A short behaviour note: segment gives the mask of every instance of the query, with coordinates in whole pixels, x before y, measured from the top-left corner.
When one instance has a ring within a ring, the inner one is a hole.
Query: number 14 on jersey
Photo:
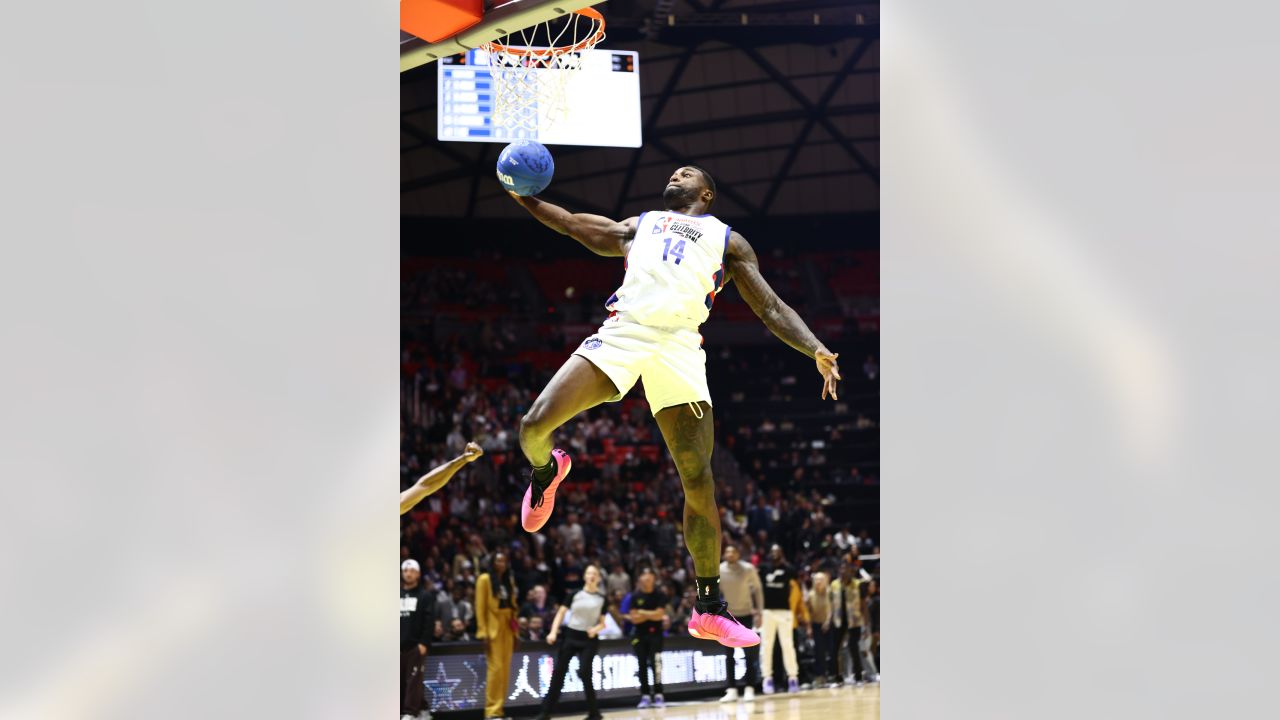
[[[672,242],[672,238],[668,237],[664,239],[664,246],[663,261],[668,261],[669,257],[674,257],[674,263],[679,265],[684,256],[686,240],[681,238],[673,247]]]

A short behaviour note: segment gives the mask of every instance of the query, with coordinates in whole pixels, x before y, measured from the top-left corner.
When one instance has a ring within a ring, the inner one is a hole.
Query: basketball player
[[[835,397],[840,376],[836,359],[762,277],[755,252],[742,236],[708,213],[716,197],[715,183],[707,171],[688,165],[674,170],[663,192],[664,210],[646,212],[621,222],[595,215],[574,213],[536,198],[511,195],[534,217],[557,232],[570,236],[598,255],[625,257],[624,282],[606,304],[611,314],[596,334],[588,337],[551,380],[520,423],[520,444],[534,471],[522,505],[522,526],[530,533],[543,528],[553,510],[556,489],[571,470],[571,459],[564,450],[552,447],[552,433],[577,414],[604,402],[619,401],[642,376],[647,398],[680,475],[685,494],[684,535],[696,569],[697,601],[688,626],[691,636],[715,640],[728,647],[757,646],[759,637],[729,614],[719,590],[720,526],[710,462],[714,425],[699,326],[706,320],[715,298],[729,280],[736,280],[743,299],[779,339],[814,360],[822,381],[821,398]]]
[[[484,455],[484,451],[477,443],[469,442],[465,447],[463,454],[447,463],[432,470],[423,476],[412,486],[401,493],[400,498],[400,515],[405,514],[423,499],[443,487],[460,468]]]

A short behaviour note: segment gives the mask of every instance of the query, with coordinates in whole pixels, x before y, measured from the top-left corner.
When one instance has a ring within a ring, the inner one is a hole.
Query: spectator
[[[605,626],[600,632],[598,637],[603,640],[610,640],[621,639],[625,636],[622,624],[617,621],[617,614],[615,610],[616,606],[610,600],[606,600],[606,610],[603,616],[603,621]]]
[[[544,584],[546,579],[545,574],[537,568],[535,560],[528,555],[523,553],[514,558],[517,586],[526,598],[534,587],[540,584]]]
[[[465,598],[465,584],[449,581],[450,590],[439,593],[445,599],[437,601],[437,617],[446,623],[451,623],[455,618],[460,619],[469,627],[474,619],[474,610],[471,603]]]
[[[420,564],[412,559],[407,559],[401,565],[402,584],[401,597],[400,650],[401,720],[424,720],[427,716],[424,705],[423,664],[430,642],[434,622],[431,605],[428,601],[430,594],[424,593],[420,581]]]
[[[473,603],[465,597],[469,586],[463,583],[455,583],[451,597],[452,605],[456,610],[456,616],[462,619],[465,625],[469,627],[473,625],[475,618],[475,612]]]
[[[544,628],[548,626],[555,612],[555,607],[547,601],[547,592],[544,585],[536,585],[528,593],[529,598],[520,609],[520,616],[531,619],[537,616],[541,621]]]
[[[722,508],[722,525],[732,534],[736,535],[746,532],[748,526],[746,514],[742,510],[742,505],[741,501],[735,499]]]
[[[606,579],[605,588],[608,595],[611,596],[616,592],[620,592],[624,595],[631,591],[631,579],[624,569],[623,564],[619,561],[614,561],[612,570]]]
[[[686,589],[679,602],[673,609],[672,615],[670,619],[670,626],[674,628],[686,628],[696,601],[696,592],[694,587],[691,586]]]
[[[871,601],[874,581],[867,581],[860,584],[859,590],[864,611],[863,623],[859,637],[858,648],[865,671],[866,681],[870,683],[878,682],[878,665],[873,654],[873,627],[878,627],[878,597],[876,603],[874,621],[872,616]]]
[[[870,589],[868,604],[868,614],[870,618],[870,622],[872,637],[872,654],[876,665],[877,681],[879,677],[880,657],[880,603],[879,580],[874,580],[869,583]]]
[[[510,665],[514,648],[516,621],[516,585],[505,553],[499,552],[493,556],[492,570],[479,576],[476,587],[477,606],[476,611],[477,627],[476,638],[485,641],[485,654],[487,670],[484,718],[502,718],[510,672]]]
[[[788,680],[788,693],[794,693],[799,691],[798,673],[799,668],[794,645],[794,631],[797,626],[804,626],[808,631],[808,612],[794,570],[785,560],[781,546],[775,543],[770,549],[769,559],[764,568],[762,625],[761,662],[764,695],[774,694],[773,661],[773,646],[776,639],[781,645],[784,666]]]
[[[864,672],[859,644],[865,616],[865,606],[859,587],[862,580],[855,576],[853,564],[845,561],[841,566],[839,579],[832,584],[832,593],[835,618],[836,637],[835,642],[836,651],[842,661],[846,655],[849,659],[841,670],[842,677],[856,684],[862,684]]]
[[[837,547],[840,552],[846,552],[856,547],[856,539],[850,532],[849,526],[841,527],[839,532],[833,538]]]
[[[556,587],[561,597],[568,593],[581,587],[583,576],[583,570],[574,554],[570,552],[565,555],[556,570]]]
[[[751,628],[759,628],[763,603],[762,588],[756,568],[749,563],[743,562],[736,546],[729,545],[724,548],[724,559],[720,568],[720,589],[731,614],[739,618],[751,617]],[[744,648],[746,670],[743,678],[736,677],[736,663],[730,658],[732,681],[721,702],[731,702],[739,699],[739,689],[742,688],[742,700],[753,701],[755,693],[754,686],[758,678],[760,650],[759,645]]]
[[[839,680],[837,657],[834,646],[833,625],[834,614],[832,607],[830,580],[825,572],[815,572],[812,577],[812,587],[806,594],[806,603],[809,611],[811,632],[814,639],[815,665],[815,687],[820,687],[830,679]]]
[[[466,443],[465,437],[461,431],[461,427],[455,424],[446,439],[445,444],[447,452],[451,455],[461,455]]]
[[[456,618],[451,622],[449,631],[445,635],[446,642],[466,642],[472,640],[471,636],[467,632],[466,625],[460,618]]]
[[[546,639],[547,633],[547,628],[541,616],[537,615],[528,616],[527,624],[527,628],[523,639],[534,642],[540,642]]]
[[[585,541],[583,526],[579,522],[579,515],[575,512],[569,512],[566,522],[558,526],[557,530],[562,546],[567,547],[573,547]]]
[[[487,553],[482,538],[476,534],[472,534],[469,538],[465,551],[457,553],[453,559],[450,575],[455,578],[463,578],[473,582],[480,568],[485,566],[487,559]]]
[[[870,536],[869,532],[864,528],[858,533],[857,540],[857,550],[860,555],[868,555],[873,554],[876,550],[875,542]]]
[[[668,618],[668,596],[656,587],[656,575],[652,568],[645,568],[638,576],[638,586],[629,603],[628,619],[632,625],[632,645],[638,661],[638,673],[641,691],[639,708],[664,707],[662,681],[663,621]],[[652,672],[652,690],[649,677]]]

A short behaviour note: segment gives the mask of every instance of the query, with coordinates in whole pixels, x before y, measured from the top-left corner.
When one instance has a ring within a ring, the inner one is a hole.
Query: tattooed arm
[[[730,278],[737,282],[739,292],[743,298],[770,331],[785,343],[815,360],[818,369],[824,380],[822,398],[831,397],[837,399],[836,389],[840,376],[836,359],[839,354],[832,353],[818,340],[797,313],[780,298],[761,275],[757,256],[744,238],[735,231],[731,231],[726,256]]]

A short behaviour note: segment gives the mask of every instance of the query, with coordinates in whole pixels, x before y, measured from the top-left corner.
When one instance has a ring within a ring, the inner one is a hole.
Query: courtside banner
[[[432,713],[483,709],[486,671],[482,643],[472,643],[434,645],[425,660],[424,680],[427,704]],[[714,643],[688,638],[666,638],[661,664],[662,681],[666,694],[697,689],[715,690],[727,688],[729,650]],[[521,642],[513,656],[506,705],[510,707],[539,705],[547,692],[552,678],[556,648],[543,642]],[[629,640],[601,641],[599,652],[593,663],[594,684],[600,700],[639,695],[638,663]],[[571,659],[561,696],[563,704],[585,699],[579,674],[577,657]],[[744,662],[742,650],[736,650],[737,662]]]

